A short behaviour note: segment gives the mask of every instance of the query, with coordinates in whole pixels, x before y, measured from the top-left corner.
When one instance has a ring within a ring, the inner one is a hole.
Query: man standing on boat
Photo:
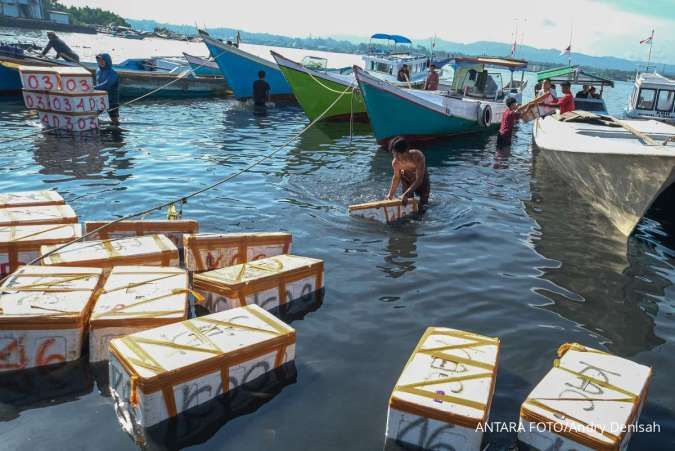
[[[47,34],[49,41],[42,51],[40,55],[44,56],[52,49],[54,49],[56,53],[56,59],[63,58],[65,61],[79,63],[80,59],[78,55],[62,40],[53,32],[49,31]]]
[[[265,80],[266,73],[262,70],[258,72],[258,80],[253,81],[253,99],[255,107],[265,107],[267,102],[270,101],[270,86]]]
[[[439,75],[436,71],[436,67],[433,63],[429,67],[429,72],[425,84],[424,89],[426,90],[433,91],[438,90],[439,80]]]
[[[547,100],[547,97],[541,98],[541,101],[547,101],[546,106],[555,106],[559,107],[559,112],[561,115],[572,111],[576,108],[575,104],[574,97],[571,92],[571,86],[569,82],[564,82],[560,85],[564,96],[553,101]],[[540,99],[536,99],[536,101]]]
[[[424,154],[420,151],[416,149],[410,149],[409,143],[403,137],[396,137],[389,143],[389,148],[393,156],[392,164],[393,174],[389,191],[387,195],[387,199],[393,199],[399,184],[402,184],[402,194],[400,198],[404,204],[410,198],[417,194],[420,198],[420,207],[425,207],[428,203],[430,192],[430,181]]]
[[[98,67],[96,73],[96,84],[95,89],[100,90],[105,90],[108,94],[108,99],[109,107],[108,112],[112,125],[119,125],[119,81],[118,76],[112,65],[112,61],[110,55],[105,52],[96,56]]]

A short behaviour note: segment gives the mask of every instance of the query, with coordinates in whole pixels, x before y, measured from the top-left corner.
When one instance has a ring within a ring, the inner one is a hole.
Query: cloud
[[[553,20],[546,18],[542,21],[542,26],[545,27],[555,27],[557,24]]]

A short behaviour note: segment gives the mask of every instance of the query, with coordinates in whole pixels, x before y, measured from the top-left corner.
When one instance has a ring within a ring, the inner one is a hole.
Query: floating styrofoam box
[[[406,216],[414,214],[418,212],[418,201],[414,198],[409,198],[404,206],[400,199],[384,200],[349,206],[349,213],[353,216],[361,217],[385,223],[393,222],[401,219]]]
[[[96,113],[62,113],[50,111],[39,111],[38,116],[39,120],[45,127],[70,131],[75,132],[85,132],[91,130],[99,129],[98,116]]]
[[[0,226],[30,225],[59,224],[63,224],[78,223],[78,218],[73,209],[67,205],[45,205],[47,206],[9,207],[0,209]]]
[[[188,315],[188,280],[187,273],[184,269],[168,267],[127,266],[119,266],[112,269],[94,306],[90,320],[89,347],[90,362],[104,361],[109,359],[108,344],[111,339],[148,329],[185,320]]]
[[[63,205],[65,202],[61,195],[57,191],[49,190],[39,190],[35,191],[15,192],[0,193],[0,208],[17,207],[27,207],[53,205]]]
[[[44,225],[10,226],[0,227],[0,278],[14,271],[20,266],[27,264],[39,256],[41,246],[64,244],[82,236],[80,224],[58,224],[56,225]]]
[[[59,67],[57,70],[59,77],[59,84],[61,91],[69,93],[88,93],[94,90],[95,85],[93,75],[90,71],[82,67]]]
[[[178,249],[183,249],[183,238],[184,234],[192,234],[198,232],[199,226],[197,220],[142,220],[138,221],[134,220],[117,222],[90,236],[90,239],[113,239],[136,236],[142,236],[154,234],[162,234],[171,240]],[[85,234],[93,231],[107,224],[110,221],[87,221],[84,226],[85,230]]]
[[[108,93],[105,91],[92,91],[83,93],[53,92],[49,94],[49,102],[50,110],[63,113],[98,113],[107,111],[109,107],[108,98]]]
[[[247,306],[156,328],[110,340],[110,391],[115,404],[115,410],[124,429],[135,437],[145,428],[182,413],[187,409],[206,402],[293,360],[295,356],[295,330],[257,306]]]
[[[19,71],[23,89],[46,91],[57,90],[59,89],[59,77],[56,66],[19,66]]]
[[[428,327],[406,365],[390,397],[386,434],[387,439],[412,445],[421,449],[440,449],[481,450],[482,432],[487,421],[494,391],[500,343],[499,338],[491,338],[459,330],[439,327]]]
[[[22,92],[23,97],[26,108],[44,111],[48,111],[51,109],[50,100],[50,91],[32,90],[27,89],[23,89]]]
[[[148,236],[111,240],[89,241],[75,243],[42,259],[43,265],[73,266],[96,267],[107,269],[117,266],[179,266],[178,250],[169,239],[162,235],[152,235]],[[40,255],[45,255],[52,250],[55,246],[42,246]]]
[[[318,291],[323,287],[323,260],[291,255],[281,255],[193,275],[193,288],[204,297],[203,306],[211,313],[247,305],[256,304],[267,310],[271,310],[291,302],[313,294],[318,295]]]
[[[539,450],[556,449],[563,451],[626,450],[632,433],[636,426],[650,385],[652,374],[651,368],[610,354],[574,343],[560,346],[554,366],[532,391],[521,407],[520,418],[522,425],[518,435],[519,440]]]
[[[271,233],[237,233],[184,235],[185,261],[186,268],[190,271],[207,271],[288,253],[290,252],[292,237],[291,233],[277,232]]]
[[[0,296],[0,371],[11,371],[72,361],[80,358],[86,324],[94,299],[94,293],[98,286],[102,271],[96,268],[24,266],[4,281]]]

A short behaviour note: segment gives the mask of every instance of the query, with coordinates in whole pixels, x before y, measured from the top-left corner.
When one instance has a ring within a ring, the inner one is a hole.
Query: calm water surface
[[[326,292],[322,305],[291,324],[297,331],[297,380],[267,401],[263,395],[256,411],[228,420],[204,417],[192,430],[200,432],[179,442],[200,449],[282,450],[382,450],[388,396],[416,342],[428,325],[446,326],[501,337],[503,347],[491,420],[516,422],[521,401],[551,367],[556,347],[571,340],[603,349],[654,367],[654,379],[641,422],[658,422],[661,433],[635,435],[631,450],[675,450],[675,388],[671,380],[675,369],[674,241],[671,227],[652,218],[645,219],[628,243],[545,167],[531,146],[530,125],[522,125],[510,154],[495,151],[495,135],[477,135],[424,146],[433,186],[430,211],[424,218],[389,227],[349,218],[347,205],[384,196],[390,179],[390,157],[378,148],[368,127],[358,126],[350,145],[347,125],[335,124],[314,128],[287,149],[232,182],[196,198],[184,207],[184,217],[199,219],[202,231],[221,232],[288,230],[294,234],[294,253],[326,260]],[[0,155],[0,191],[58,189],[85,220],[111,219],[200,188],[252,162],[302,128],[308,121],[298,107],[279,108],[260,118],[228,100],[143,102],[122,109],[123,130],[102,132],[98,137],[39,136],[4,146]],[[89,368],[83,364],[65,373],[16,377],[16,388],[0,387],[0,449],[134,449],[135,445],[119,427],[109,398],[102,396]],[[0,103],[0,139],[37,129],[37,118],[16,102]],[[506,449],[515,441],[515,433],[489,433],[490,449]],[[609,95],[611,110],[619,112],[631,87],[622,83]]]

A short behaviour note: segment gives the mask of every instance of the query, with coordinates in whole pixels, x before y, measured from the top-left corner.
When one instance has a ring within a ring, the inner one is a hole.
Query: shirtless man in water
[[[402,189],[403,193],[400,197],[404,204],[408,198],[413,197],[416,193],[420,198],[420,205],[423,207],[427,206],[430,193],[430,183],[424,155],[422,152],[416,149],[411,149],[407,141],[401,137],[396,137],[390,143],[389,148],[392,153],[393,157],[392,163],[393,175],[387,199],[394,199],[399,184],[402,183]]]

